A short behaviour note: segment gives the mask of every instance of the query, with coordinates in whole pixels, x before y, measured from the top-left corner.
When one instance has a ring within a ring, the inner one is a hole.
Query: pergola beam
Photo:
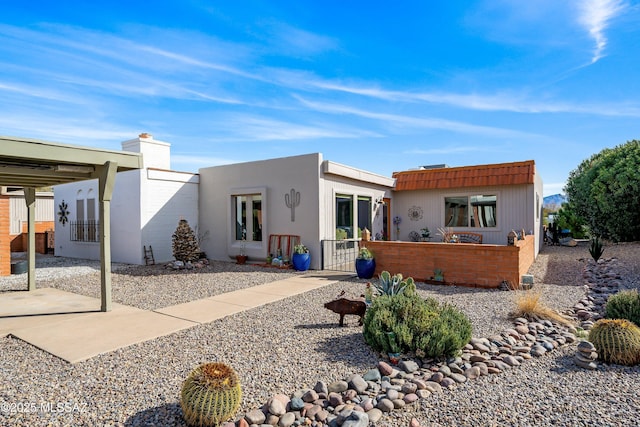
[[[123,151],[113,151],[55,143],[38,140],[0,136],[0,186],[8,186],[23,187],[28,210],[28,291],[35,291],[35,198],[36,188],[46,187],[73,182],[92,179],[99,179],[100,217],[101,281],[101,311],[111,310],[111,264],[110,241],[110,205],[117,172],[143,168],[142,154]]]

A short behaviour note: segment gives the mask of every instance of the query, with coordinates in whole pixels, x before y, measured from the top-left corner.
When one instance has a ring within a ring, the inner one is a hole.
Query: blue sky
[[[201,167],[322,151],[324,158],[384,175],[422,165],[443,163],[456,166],[534,159],[545,184],[545,195],[560,192],[570,171],[590,155],[640,137],[640,5],[635,1],[613,0],[508,0],[440,2],[334,1],[126,1],[97,2],[63,1],[4,2],[0,21],[0,134],[120,150],[120,142],[146,132],[172,144],[172,169],[195,172]]]

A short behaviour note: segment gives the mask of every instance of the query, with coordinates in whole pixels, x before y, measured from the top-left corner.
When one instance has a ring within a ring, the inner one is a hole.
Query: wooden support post
[[[99,179],[99,222],[101,265],[101,312],[111,311],[112,302],[111,283],[111,259],[110,236],[110,204],[115,183],[115,178],[117,170],[117,163],[109,161],[98,169]]]

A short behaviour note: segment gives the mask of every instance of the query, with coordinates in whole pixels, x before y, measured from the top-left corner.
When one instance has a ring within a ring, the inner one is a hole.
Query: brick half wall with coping
[[[430,280],[434,275],[434,270],[440,268],[443,272],[445,284],[452,284],[488,288],[496,288],[504,281],[508,281],[512,285],[520,284],[522,275],[527,273],[535,258],[534,246],[535,242],[534,236],[525,236],[524,240],[517,241],[515,246],[479,244],[414,242],[392,241],[377,241],[361,242],[361,246],[365,246],[374,252],[376,263],[376,276],[386,270],[392,274],[401,273],[406,277],[412,277],[418,281]]]

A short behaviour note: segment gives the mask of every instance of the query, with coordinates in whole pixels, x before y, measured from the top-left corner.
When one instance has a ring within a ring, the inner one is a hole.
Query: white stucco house
[[[198,174],[173,171],[170,166],[170,143],[154,140],[152,135],[144,133],[137,138],[122,143],[122,150],[143,154],[144,169],[117,173],[114,194],[111,204],[111,248],[113,261],[134,264],[145,264],[144,247],[152,246],[155,262],[165,262],[173,260],[171,238],[181,218],[185,218],[194,229],[198,224],[198,206],[199,178]],[[98,224],[98,180],[92,180],[54,186],[54,203],[57,214],[55,226],[55,255],[88,259],[100,259]]]
[[[141,134],[138,138],[121,143],[123,150],[143,153],[144,169],[117,174],[115,194],[111,204],[112,258],[115,262],[145,264],[143,247],[152,246],[156,262],[173,261],[171,237],[182,217],[201,235],[207,235],[199,244],[210,259],[230,261],[243,251],[253,261],[263,261],[279,249],[289,256],[295,243],[301,242],[310,249],[312,270],[342,263],[351,265],[363,229],[369,230],[373,240],[413,240],[422,228],[428,227],[435,243],[437,228],[450,227],[453,232],[482,234],[482,244],[506,245],[506,235],[513,229],[535,235],[536,256],[542,244],[542,181],[532,161],[458,167],[426,167],[394,173],[390,178],[325,159],[318,153],[202,168],[198,174],[172,171],[170,167],[170,144],[155,140],[149,134]],[[98,182],[94,180],[56,186],[54,190],[56,212],[55,255],[99,259],[96,194]],[[60,221],[60,212],[66,207],[68,222]],[[401,218],[399,225],[392,222],[395,217]]]
[[[238,254],[244,245],[244,250],[250,259],[263,260],[270,254],[270,236],[299,236],[301,242],[309,248],[311,255],[311,269],[321,269],[322,254],[321,241],[326,240],[335,240],[337,236],[347,238],[358,238],[361,231],[382,229],[388,214],[383,201],[391,196],[394,179],[322,159],[322,153],[303,155],[200,169],[199,223],[202,231],[209,231],[209,237],[201,247],[211,259],[228,259]],[[276,255],[272,239],[271,250]],[[324,256],[330,251],[325,247]]]

